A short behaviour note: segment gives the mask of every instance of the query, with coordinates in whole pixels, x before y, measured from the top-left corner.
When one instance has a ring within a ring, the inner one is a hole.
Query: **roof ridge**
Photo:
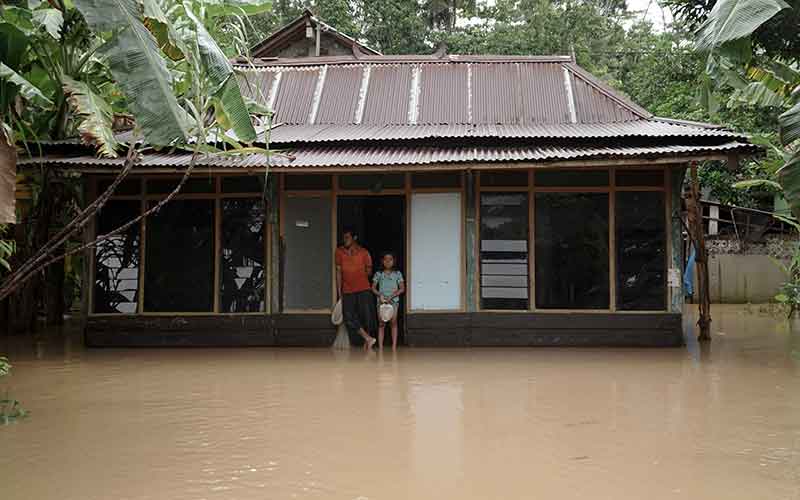
[[[303,66],[384,64],[437,64],[492,63],[496,64],[509,63],[567,63],[571,61],[571,56],[557,55],[473,55],[450,54],[443,56],[432,54],[375,55],[367,54],[356,58],[352,56],[328,56],[289,58],[253,58],[252,65],[256,67],[285,66]],[[239,58],[234,58],[230,61],[237,66],[251,66],[246,64]]]
[[[650,120],[653,118],[653,114],[629,99],[621,95],[617,91],[595,76],[574,62],[570,62],[563,64],[575,77],[580,79],[602,94],[614,101],[621,106],[644,119]]]

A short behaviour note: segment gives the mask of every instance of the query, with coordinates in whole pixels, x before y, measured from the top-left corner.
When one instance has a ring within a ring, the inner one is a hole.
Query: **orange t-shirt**
[[[342,293],[355,293],[371,289],[366,268],[372,265],[371,257],[368,251],[362,247],[350,250],[341,247],[336,249],[335,260],[335,264],[341,268]]]

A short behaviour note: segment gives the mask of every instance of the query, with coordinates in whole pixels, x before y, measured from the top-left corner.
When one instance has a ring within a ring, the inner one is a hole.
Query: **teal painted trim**
[[[670,311],[676,313],[682,313],[683,309],[685,293],[683,281],[683,274],[684,270],[682,252],[683,254],[683,240],[682,236],[683,228],[681,220],[681,209],[683,186],[686,169],[686,165],[670,169],[671,201],[671,212],[670,216],[671,226],[671,247],[672,260],[669,267],[673,269],[678,269],[680,273],[679,286],[674,288],[670,287]]]

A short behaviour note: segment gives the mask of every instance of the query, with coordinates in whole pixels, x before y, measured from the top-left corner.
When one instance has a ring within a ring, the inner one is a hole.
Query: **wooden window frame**
[[[628,311],[617,309],[616,244],[616,192],[640,192],[644,191],[664,193],[666,262],[666,273],[669,273],[672,260],[671,199],[672,189],[670,171],[676,164],[649,164],[616,166],[558,167],[528,167],[529,177],[528,187],[507,187],[483,186],[481,182],[481,169],[475,170],[475,182],[476,216],[475,220],[476,242],[472,250],[478,263],[474,300],[477,311],[508,314],[529,313],[628,314],[670,313],[670,293],[667,274],[664,281],[665,309]],[[604,309],[545,309],[536,307],[535,265],[536,261],[535,250],[536,229],[535,224],[535,194],[548,192],[573,193],[608,193],[609,228],[609,307]],[[480,237],[481,219],[480,200],[482,192],[507,192],[528,193],[529,203],[528,253],[529,277],[529,309],[509,310],[485,309],[481,307],[480,252]],[[545,170],[568,171],[607,170],[609,174],[609,186],[568,187],[536,187],[534,172]],[[663,171],[663,186],[616,186],[616,173],[621,170],[648,170]]]
[[[266,314],[269,309],[268,298],[270,294],[267,268],[269,261],[265,259],[264,286],[264,304],[263,311],[234,313],[220,311],[220,301],[221,288],[220,277],[222,201],[226,199],[261,199],[261,193],[251,193],[241,192],[223,193],[221,187],[223,177],[250,176],[255,174],[233,172],[229,174],[211,174],[214,182],[214,193],[195,193],[177,194],[173,200],[213,200],[214,212],[212,223],[214,227],[214,241],[213,290],[212,311],[172,312],[149,312],[144,310],[146,251],[147,240],[146,233],[148,218],[144,218],[140,224],[140,233],[138,281],[138,296],[137,311],[133,313],[94,313],[95,262],[96,251],[88,250],[89,274],[89,300],[87,316],[92,317],[171,316],[257,316]],[[142,190],[140,195],[112,195],[108,201],[123,200],[141,201],[140,214],[147,210],[147,202],[160,200],[166,197],[169,193],[149,194],[145,191],[147,179],[163,180],[172,178],[179,179],[183,176],[179,174],[167,174],[149,175],[148,174],[132,176],[142,183]],[[265,220],[263,226],[264,255],[269,256],[270,239],[269,221]],[[97,195],[97,183],[103,176],[98,175],[90,178],[90,192],[94,199]],[[89,230],[93,240],[96,236],[96,225],[94,219]]]

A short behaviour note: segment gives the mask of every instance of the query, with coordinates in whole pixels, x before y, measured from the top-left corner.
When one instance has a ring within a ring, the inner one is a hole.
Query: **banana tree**
[[[139,0],[74,0],[74,4],[93,33],[104,40],[104,44],[93,56],[108,69],[114,83],[126,100],[128,109],[136,120],[136,130],[143,139],[129,144],[125,164],[112,185],[0,284],[0,301],[37,273],[40,269],[69,255],[94,246],[129,227],[167,203],[177,194],[191,174],[198,156],[214,154],[229,155],[268,151],[251,145],[256,139],[253,117],[241,94],[232,66],[195,11],[196,3],[172,1]],[[193,151],[192,161],[174,190],[142,215],[91,242],[59,255],[58,249],[72,236],[85,226],[111,195],[114,189],[131,170],[141,149],[151,147],[170,147]],[[106,97],[89,83],[64,78],[63,89],[74,109],[74,117],[83,140],[98,146],[100,154],[115,156],[119,154],[111,123],[111,106]]]
[[[778,172],[778,179],[794,216],[800,219],[800,152],[797,147],[800,136],[800,69],[795,61],[784,61],[776,57],[768,58],[753,49],[750,37],[781,11],[792,8],[782,0],[719,0],[714,6],[707,19],[697,31],[696,42],[697,49],[707,54],[706,76],[708,81],[721,85],[727,85],[735,89],[731,97],[731,103],[741,103],[775,110],[780,113],[778,119],[782,147],[778,151],[784,163]],[[706,105],[713,108],[708,87],[704,93]],[[794,33],[786,33],[785,37],[797,37],[798,33],[796,29]]]

